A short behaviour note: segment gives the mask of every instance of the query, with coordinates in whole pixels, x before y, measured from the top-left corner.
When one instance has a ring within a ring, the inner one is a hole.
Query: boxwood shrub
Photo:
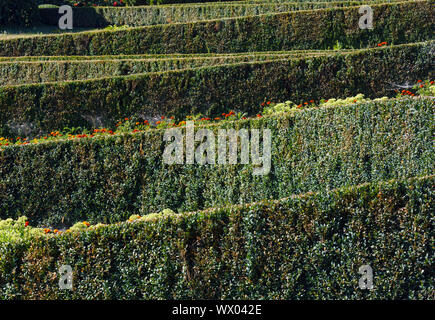
[[[99,227],[85,231],[35,237],[29,241],[0,244],[0,299],[277,299],[431,299],[435,290],[433,262],[434,246],[434,176],[406,180],[367,184],[317,193],[310,193],[294,196],[277,201],[266,201],[237,206],[230,206],[197,212],[148,218],[133,222]],[[59,269],[61,265],[70,265],[73,271],[73,290],[59,290]],[[358,287],[360,266],[369,264],[373,271],[373,290],[362,290]]]
[[[363,50],[345,54],[324,55],[297,59],[238,63],[227,65],[114,77],[91,80],[56,83],[0,87],[0,135],[24,134],[12,128],[31,128],[32,134],[45,133],[67,127],[93,127],[92,122],[85,119],[98,117],[103,125],[110,126],[123,117],[136,115],[141,117],[162,116],[174,116],[183,119],[187,115],[202,113],[208,116],[219,116],[230,109],[235,109],[252,114],[258,114],[260,104],[265,98],[276,102],[295,99],[298,103],[315,99],[349,96],[362,93],[370,97],[378,97],[395,94],[392,88],[394,84],[411,83],[428,77],[430,71],[434,44],[433,40],[432,42]]]
[[[269,175],[253,176],[253,164],[219,165],[178,164],[168,165],[163,163],[163,152],[168,143],[163,141],[163,130],[151,130],[143,132],[82,139],[65,140],[19,146],[4,147],[0,152],[0,218],[27,216],[34,225],[60,227],[69,225],[81,220],[93,222],[115,222],[125,220],[130,214],[137,213],[143,215],[169,208],[175,211],[186,211],[230,204],[247,203],[263,199],[277,199],[302,192],[323,190],[367,182],[431,174],[435,166],[434,131],[433,117],[435,104],[433,98],[412,98],[307,110],[285,115],[223,123],[211,126],[217,136],[218,128],[249,129],[270,129],[272,133],[271,168]]]
[[[360,29],[358,23],[360,17],[359,6],[343,8],[334,8],[306,11],[260,15],[194,22],[149,26],[118,30],[94,31],[56,35],[16,37],[0,41],[0,56],[47,55],[94,55],[117,54],[162,53],[203,53],[212,52],[216,53],[304,49],[319,49],[332,48],[338,41],[346,48],[360,48],[374,45],[383,41],[396,44],[429,40],[433,38],[434,18],[433,2],[426,0],[386,4],[372,4],[375,24],[372,30]]]

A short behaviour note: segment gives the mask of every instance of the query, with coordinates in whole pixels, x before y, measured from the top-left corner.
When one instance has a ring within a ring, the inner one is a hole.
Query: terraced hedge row
[[[163,53],[203,53],[212,52],[217,53],[301,49],[319,49],[332,48],[338,40],[345,47],[358,48],[375,45],[380,42],[401,43],[422,41],[431,39],[434,25],[434,9],[432,1],[414,1],[400,3],[371,5],[374,11],[374,28],[370,30],[360,30],[358,23],[360,16],[357,7],[283,13],[185,23],[132,28],[126,30],[85,32],[81,33],[14,38],[0,41],[0,56],[41,55],[95,55],[118,54]]]
[[[0,219],[25,215],[36,225],[59,227],[84,220],[95,222],[113,222],[125,220],[132,213],[143,215],[168,208],[185,211],[220,206],[227,204],[247,203],[261,199],[277,199],[302,192],[322,190],[367,182],[431,174],[435,165],[433,116],[435,103],[433,98],[390,100],[330,108],[313,109],[275,117],[221,123],[210,127],[217,134],[218,128],[251,129],[270,129],[272,134],[271,165],[270,174],[262,176],[254,176],[252,161],[247,164],[227,165],[168,165],[163,163],[163,152],[168,143],[163,141],[163,130],[153,130],[142,133],[126,134],[89,139],[77,139],[23,146],[6,147],[0,151]]]
[[[431,68],[434,42],[416,44],[381,48],[357,51],[350,54],[341,54],[295,59],[244,63],[126,76],[72,82],[0,87],[0,135],[7,136],[44,133],[63,128],[77,126],[92,128],[93,124],[87,118],[99,118],[102,124],[108,126],[113,125],[118,120],[127,116],[136,115],[140,117],[157,116],[175,116],[183,119],[187,115],[199,113],[216,116],[233,109],[255,114],[259,111],[259,105],[265,98],[277,102],[296,98],[298,103],[312,99],[348,96],[360,91],[370,97],[377,97],[395,94],[391,89],[394,83],[412,82],[427,77]],[[25,128],[31,130],[26,133],[19,128]]]
[[[118,25],[141,26],[172,23],[197,21],[231,17],[235,17],[302,10],[309,10],[333,7],[340,7],[355,6],[370,3],[384,3],[384,0],[370,2],[366,1],[332,2],[272,2],[250,3],[239,2],[227,3],[218,2],[195,4],[188,4],[181,6],[177,5],[131,7],[84,7],[74,8],[74,27],[105,27],[109,25]],[[43,23],[50,25],[58,25],[59,17],[58,8],[44,8],[40,10],[40,15]]]
[[[84,232],[34,238],[22,243],[0,243],[0,298],[5,299],[398,299],[432,299],[435,288],[435,276],[431,258],[434,253],[434,175],[415,179],[367,184],[354,187],[295,196],[277,201],[265,201],[239,206],[226,207],[191,213],[150,218],[144,221],[106,226]],[[73,267],[73,290],[58,290],[59,267],[64,264]],[[358,289],[359,267],[367,264],[373,269],[373,290]]]
[[[93,79],[105,77],[174,70],[246,62],[271,61],[305,57],[319,56],[332,53],[329,51],[322,52],[314,51],[303,51],[301,52],[283,52],[232,54],[177,55],[155,56],[111,56],[72,58],[67,57],[32,59],[15,59],[0,61],[0,85],[14,85],[30,83],[53,82],[60,82],[68,80],[76,80]]]

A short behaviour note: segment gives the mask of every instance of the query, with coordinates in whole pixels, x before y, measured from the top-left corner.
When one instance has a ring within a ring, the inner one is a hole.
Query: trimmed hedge
[[[390,83],[411,82],[427,78],[431,65],[434,42],[423,43],[356,51],[350,54],[338,53],[334,55],[262,62],[250,62],[226,65],[137,75],[60,83],[40,84],[9,87],[0,87],[0,136],[29,135],[43,134],[66,127],[83,127],[92,128],[93,124],[85,118],[98,117],[103,125],[110,126],[123,117],[136,115],[140,117],[163,116],[173,116],[183,119],[187,115],[202,113],[208,116],[218,116],[222,113],[234,109],[254,114],[258,113],[258,106],[266,98],[272,101],[282,101],[296,99],[300,102],[324,98],[350,96],[360,92],[371,98],[394,94]],[[20,131],[23,126],[30,129],[26,134]]]
[[[185,4],[196,3],[200,2],[204,3],[221,2],[221,0],[125,0],[123,1],[126,5],[131,6],[156,5],[167,4]],[[108,6],[106,5],[112,6],[114,1],[112,0],[78,0],[80,1],[74,0],[43,0],[48,3],[58,5],[66,4],[73,5],[78,2],[92,4],[96,4],[99,6]],[[240,1],[238,0],[225,0],[226,3],[231,3],[235,1]],[[333,1],[331,0],[325,0],[328,1]],[[279,0],[277,1],[283,1]]]
[[[144,221],[105,226],[78,233],[38,237],[24,243],[0,243],[0,299],[7,299],[275,299],[433,299],[435,273],[433,267],[434,245],[434,176],[415,179],[368,184],[325,192],[304,194],[277,201],[268,201],[191,213],[150,218]],[[373,271],[373,290],[360,290],[357,284],[361,276],[358,272],[359,266],[369,264]],[[73,272],[73,290],[60,290],[58,285],[60,265],[71,265]]]
[[[149,25],[196,21],[232,17],[237,17],[271,13],[318,9],[330,7],[338,7],[355,6],[370,3],[384,3],[384,0],[380,0],[375,2],[359,1],[339,2],[275,2],[249,3],[225,3],[215,2],[211,3],[191,4],[180,6],[153,6],[131,7],[84,7],[74,8],[74,27],[105,27],[111,25],[145,26]],[[58,8],[41,8],[40,12],[42,23],[50,25],[58,25],[59,17]]]
[[[164,57],[134,56],[130,58],[129,56],[119,57],[102,56],[101,58],[94,57],[89,59],[66,58],[53,59],[29,60],[28,61],[22,60],[0,61],[0,86],[5,85],[14,85],[30,83],[53,82],[60,82],[68,80],[76,80],[93,79],[121,75],[127,75],[201,67],[245,62],[268,61],[302,57],[319,56],[332,53],[327,51],[323,52],[312,52],[307,51],[299,53],[295,52],[257,53],[230,55],[194,55],[178,56],[168,55]]]
[[[185,211],[232,204],[253,202],[262,199],[277,199],[302,192],[323,190],[366,182],[431,174],[435,166],[434,131],[433,117],[435,102],[433,98],[390,100],[329,108],[311,109],[293,114],[232,122],[225,122],[210,127],[217,134],[218,129],[266,128],[272,131],[271,169],[269,175],[254,177],[252,164],[222,165],[167,165],[163,163],[163,152],[167,143],[163,141],[163,130],[152,130],[144,132],[88,139],[64,140],[33,145],[4,147],[0,152],[0,218],[27,216],[34,225],[60,227],[84,220],[92,222],[115,222],[124,220],[134,213],[142,215],[168,208]]]
[[[300,49],[319,49],[332,48],[338,40],[344,47],[358,48],[372,46],[384,41],[394,44],[429,40],[433,37],[435,15],[433,1],[414,1],[392,4],[372,4],[375,24],[373,30],[360,30],[358,24],[360,16],[357,7],[294,12],[186,23],[140,27],[123,30],[114,30],[27,37],[17,37],[0,41],[0,56],[45,55],[92,55],[158,53],[202,53],[213,52],[217,53]]]
[[[36,22],[39,18],[38,5],[38,1],[34,0],[0,0],[0,27],[9,26],[29,26]]]

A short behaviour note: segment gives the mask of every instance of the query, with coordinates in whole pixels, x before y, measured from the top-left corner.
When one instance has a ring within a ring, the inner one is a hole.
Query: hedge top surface
[[[246,56],[252,56],[259,55],[264,56],[269,55],[273,56],[278,55],[307,54],[317,54],[340,53],[354,52],[360,50],[367,50],[365,49],[346,49],[338,51],[336,50],[321,50],[312,49],[308,50],[267,51],[240,52],[230,53],[198,53],[194,54],[184,53],[158,54],[138,54],[130,55],[126,54],[112,55],[94,55],[90,56],[70,55],[48,56],[28,56],[6,57],[0,57],[0,62],[7,62],[5,63],[15,62],[50,61],[67,61],[82,60],[87,61],[102,60],[117,60],[140,59],[174,59],[183,58],[187,59],[202,58],[216,58],[223,57]],[[372,48],[375,49],[383,49],[381,48]]]

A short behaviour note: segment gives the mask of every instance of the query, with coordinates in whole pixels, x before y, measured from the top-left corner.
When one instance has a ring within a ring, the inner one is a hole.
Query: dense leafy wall
[[[85,117],[99,117],[104,125],[110,125],[122,118],[133,115],[150,116],[175,116],[183,119],[187,115],[198,113],[217,116],[224,112],[234,109],[254,114],[258,113],[259,105],[265,98],[274,101],[284,101],[288,99],[297,99],[303,101],[314,99],[348,96],[359,92],[374,97],[394,94],[392,83],[412,82],[427,77],[431,66],[433,42],[358,51],[350,54],[340,54],[275,61],[244,63],[137,75],[71,82],[0,87],[0,134],[5,136],[14,134],[10,128],[24,126],[32,128],[34,134],[47,132],[73,126],[92,127]]]
[[[209,3],[163,6],[120,7],[74,7],[74,27],[105,27],[109,25],[117,25],[140,26],[184,22],[189,22],[201,20],[208,20],[221,18],[246,16],[270,13],[318,9],[330,7],[341,7],[362,5],[368,3],[367,1],[315,2],[275,2],[246,3],[237,1],[231,4],[218,2]],[[41,19],[44,23],[50,25],[58,25],[59,16],[57,8],[44,8],[40,10]],[[385,2],[384,0],[370,2],[370,3]]]
[[[183,69],[246,62],[281,60],[295,58],[319,56],[334,53],[330,51],[321,52],[317,51],[255,53],[239,54],[209,54],[187,55],[168,55],[162,56],[158,55],[122,56],[62,57],[24,57],[0,60],[0,85],[12,85],[29,83],[52,82],[59,82],[69,80],[93,79],[106,77]]]
[[[372,46],[384,41],[395,44],[428,40],[432,39],[432,31],[434,27],[434,9],[432,1],[414,1],[409,2],[386,4],[372,4],[375,24],[372,30],[360,30],[358,22],[360,17],[359,6],[342,8],[283,13],[185,23],[140,27],[123,30],[86,32],[82,33],[14,38],[0,41],[0,56],[37,55],[91,55],[157,53],[202,53],[213,52],[217,53],[301,49],[319,49],[332,48],[338,41],[346,48],[358,48]]]
[[[434,98],[390,100],[330,108],[313,109],[282,116],[223,123],[209,128],[216,130],[220,128],[267,128],[272,131],[271,172],[264,176],[253,176],[253,164],[221,165],[167,165],[163,163],[163,152],[167,143],[163,141],[163,131],[158,130],[88,139],[78,139],[23,146],[7,147],[0,151],[0,218],[28,216],[35,225],[49,225],[53,226],[70,225],[80,220],[88,220],[94,222],[111,222],[123,220],[128,215],[136,212],[142,215],[168,208],[175,210],[193,210],[233,203],[244,203],[271,198],[276,199],[302,192],[322,190],[367,182],[431,174],[435,165],[434,152]]]
[[[34,0],[0,0],[0,27],[11,26],[29,26],[36,22],[39,18],[38,5],[38,1]]]
[[[434,176],[415,179],[367,184],[354,187],[295,196],[277,201],[268,201],[191,213],[150,218],[133,222],[101,227],[86,231],[43,236],[15,243],[0,243],[0,298],[27,299],[399,299],[431,299],[435,290],[433,262],[434,248]],[[358,289],[359,267],[367,264],[371,266],[374,276],[374,290]],[[58,290],[59,269],[61,265],[71,265],[73,272],[73,290]]]

